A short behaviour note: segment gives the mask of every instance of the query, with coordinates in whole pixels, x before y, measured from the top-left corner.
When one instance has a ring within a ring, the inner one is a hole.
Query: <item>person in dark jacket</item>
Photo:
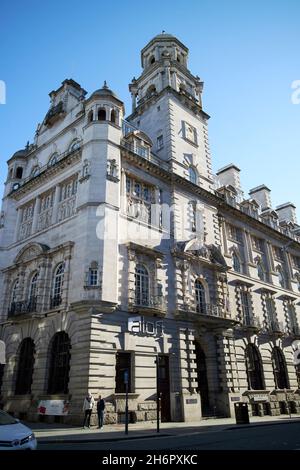
[[[100,429],[103,427],[104,417],[105,403],[104,398],[103,400],[100,394],[97,402],[97,406],[98,424],[98,429]]]

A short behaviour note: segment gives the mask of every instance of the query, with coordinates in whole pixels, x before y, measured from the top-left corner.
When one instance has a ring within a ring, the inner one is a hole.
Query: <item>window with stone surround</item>
[[[256,345],[252,344],[248,344],[245,351],[246,367],[248,383],[248,390],[265,390],[262,362],[260,353]]]
[[[69,180],[64,183],[60,186],[60,201],[58,207],[58,221],[61,221],[65,219],[70,217],[75,214],[76,203],[77,183],[77,174],[76,177]]]
[[[38,221],[37,230],[40,231],[49,227],[52,223],[53,204],[54,200],[54,190],[50,190],[52,191],[46,193],[41,196],[40,205],[40,212],[38,216]]]
[[[242,230],[239,228],[231,224],[227,224],[227,232],[228,238],[238,243],[244,244],[243,243],[243,237]]]
[[[295,306],[292,302],[288,302],[286,306],[286,311],[288,328],[289,332],[293,334],[299,334],[299,331],[297,319],[296,310]]]
[[[138,264],[135,269],[135,304],[142,306],[149,306],[150,293],[149,278],[149,273],[147,268],[143,264]]]
[[[258,259],[257,262],[256,267],[257,265],[257,274],[259,279],[264,282],[267,282],[267,275],[265,267],[263,262],[262,259]]]
[[[287,370],[286,363],[284,355],[282,351],[279,347],[275,346],[273,349],[272,354],[272,362],[274,375],[275,385],[276,389],[288,389],[289,387],[289,382]]]
[[[196,309],[197,313],[206,314],[207,312],[207,308],[206,310],[207,304],[205,290],[203,283],[198,279],[196,279],[195,284],[195,291]]]
[[[32,275],[32,276],[30,280],[28,295],[28,303],[27,310],[31,312],[36,311],[37,301],[38,285],[38,281],[39,273],[37,272]]]
[[[52,291],[52,295],[50,304],[50,308],[54,308],[61,304],[62,300],[62,296],[64,277],[64,263],[60,263],[56,268],[54,272],[53,281]]]
[[[283,259],[284,261],[284,257],[282,248],[277,246],[273,246],[272,249],[273,249],[273,253],[274,259],[282,261]]]
[[[261,252],[264,252],[264,240],[255,236],[252,236],[251,238],[252,242],[252,246],[254,250]]]
[[[193,184],[197,184],[197,173],[196,169],[192,166],[191,165],[188,169],[189,179],[189,181],[193,183]]]
[[[88,287],[99,287],[99,271],[98,262],[96,261],[92,261],[90,265],[87,273],[86,274],[86,282],[85,286]]]
[[[19,240],[23,240],[31,235],[34,210],[35,203],[32,201],[20,209],[22,212],[21,222],[19,230]]]
[[[236,253],[234,252],[233,251],[232,258],[232,265],[235,272],[241,273],[243,272],[242,267],[242,265],[240,259]]]
[[[140,181],[128,175],[126,177],[127,215],[136,219],[140,220],[149,224],[152,222],[151,217],[151,206],[155,201],[155,188],[147,183]]]
[[[251,296],[250,292],[242,288],[240,290],[240,301],[242,316],[242,320],[243,324],[249,326],[252,324],[253,314],[252,309]]]
[[[68,392],[69,377],[70,361],[71,353],[70,355],[71,345],[70,340],[68,334],[64,331],[56,333],[52,339],[50,347],[50,363],[48,381],[48,394],[67,394]]]

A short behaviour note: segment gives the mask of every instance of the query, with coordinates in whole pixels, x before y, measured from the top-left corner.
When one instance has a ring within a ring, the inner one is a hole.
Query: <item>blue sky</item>
[[[74,78],[90,93],[101,86],[105,80],[124,102],[129,115],[130,109],[129,81],[140,73],[140,51],[151,38],[163,30],[178,37],[190,50],[189,69],[204,80],[203,108],[211,115],[209,127],[214,171],[232,161],[241,168],[242,185],[246,193],[251,188],[263,183],[272,190],[273,207],[290,200],[297,205],[300,220],[299,164],[300,152],[300,105],[292,104],[292,82],[300,79],[300,34],[299,30],[300,0],[231,1],[213,0],[154,0],[150,1],[122,0],[50,1],[52,2],[2,0],[0,8],[0,79],[5,81],[7,89],[7,103],[0,106],[0,184],[6,177],[6,160],[17,150],[33,139],[37,123],[41,122],[49,106],[48,93],[59,86],[65,78]]]

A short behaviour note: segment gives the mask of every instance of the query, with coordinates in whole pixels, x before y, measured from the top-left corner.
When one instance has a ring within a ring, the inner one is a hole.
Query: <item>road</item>
[[[175,433],[165,436],[155,436],[151,437],[127,440],[118,440],[90,442],[79,441],[74,443],[42,443],[38,444],[38,450],[129,450],[167,450],[165,451],[175,450],[178,452],[188,450],[194,450],[198,451],[205,450],[300,450],[300,422],[291,422],[289,423],[260,425],[247,427],[231,427],[226,429],[220,430],[197,431],[193,432],[182,429],[178,429]],[[167,434],[167,430],[164,430],[163,434]]]

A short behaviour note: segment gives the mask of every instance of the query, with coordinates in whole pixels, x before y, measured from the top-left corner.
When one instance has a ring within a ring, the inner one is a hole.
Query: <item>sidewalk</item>
[[[160,423],[160,432],[157,434],[155,421],[129,424],[128,431],[128,435],[125,434],[125,424],[110,425],[106,425],[100,430],[95,427],[88,429],[77,427],[58,424],[32,423],[23,423],[30,427],[34,432],[39,443],[63,443],[109,441],[116,441],[126,439],[138,439],[178,435],[185,435],[203,432],[212,432],[238,429],[247,427],[264,426],[287,423],[300,423],[300,415],[292,415],[292,418],[286,415],[277,417],[266,416],[262,417],[250,417],[250,424],[237,425],[234,418],[210,419],[204,419],[198,422],[192,423],[176,422]]]

